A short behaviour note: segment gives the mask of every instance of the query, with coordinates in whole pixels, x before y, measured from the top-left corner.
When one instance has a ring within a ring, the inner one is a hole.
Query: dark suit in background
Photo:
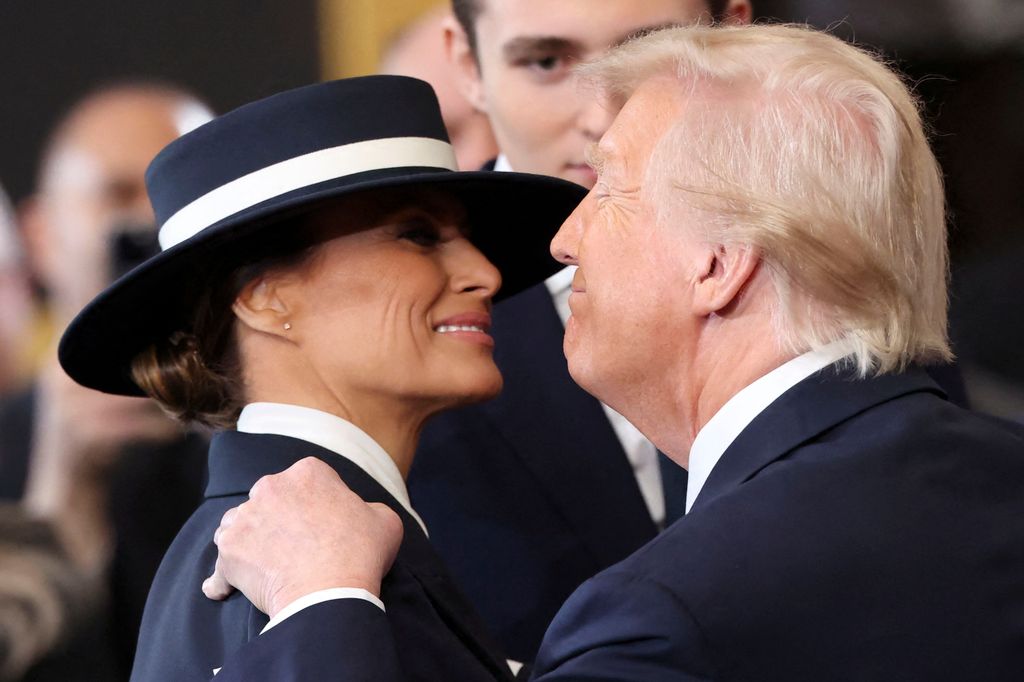
[[[200,590],[203,580],[212,574],[216,557],[213,535],[225,511],[244,502],[249,490],[262,476],[281,472],[308,455],[318,457],[333,467],[349,487],[366,502],[383,502],[403,519],[404,535],[395,563],[383,581],[381,597],[388,609],[386,617],[378,607],[360,599],[355,607],[376,610],[386,624],[348,633],[337,632],[325,639],[308,642],[318,648],[314,656],[330,658],[336,644],[374,649],[375,632],[385,632],[395,640],[400,669],[408,680],[438,680],[466,682],[511,679],[511,674],[502,654],[489,641],[486,630],[450,579],[419,525],[397,501],[356,464],[326,449],[292,437],[232,432],[215,434],[210,450],[210,477],[205,500],[177,537],[160,568],[147,602],[132,679],[137,682],[175,682],[211,679],[213,669],[222,666],[227,658],[239,651],[269,680],[291,679],[272,659],[248,654],[247,643],[274,641],[276,627],[256,638],[269,620],[238,592],[222,603],[207,599]],[[345,679],[372,679],[350,669]],[[373,670],[381,662],[371,661],[367,669]]]
[[[458,582],[513,660],[532,661],[548,624],[567,597],[586,579],[622,559],[653,538],[658,531],[643,500],[632,468],[600,403],[572,382],[562,350],[564,329],[546,285],[540,284],[496,306],[493,316],[494,358],[505,379],[504,389],[498,399],[438,415],[425,428],[409,479],[411,502],[426,522],[432,541]],[[668,497],[685,504],[685,471],[674,466],[682,480],[672,480]]]

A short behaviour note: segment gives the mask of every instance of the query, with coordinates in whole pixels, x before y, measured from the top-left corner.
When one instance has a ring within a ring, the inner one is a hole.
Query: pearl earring
[[[287,331],[291,330],[292,326],[290,322],[285,322],[283,326],[284,330]]]

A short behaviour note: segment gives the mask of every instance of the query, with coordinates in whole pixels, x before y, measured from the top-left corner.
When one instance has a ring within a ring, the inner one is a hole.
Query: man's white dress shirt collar
[[[689,456],[686,509],[688,513],[713,469],[727,449],[745,428],[762,412],[789,389],[815,373],[836,362],[848,354],[848,346],[837,341],[818,350],[805,353],[789,361],[748,385],[728,400],[698,433],[692,445]]]
[[[371,437],[352,423],[339,417],[313,408],[277,403],[258,402],[246,405],[238,418],[237,431],[255,434],[269,434],[293,437],[327,449],[351,461],[363,470],[399,502],[426,532],[425,524],[412,507],[405,482],[397,466],[385,450]]]

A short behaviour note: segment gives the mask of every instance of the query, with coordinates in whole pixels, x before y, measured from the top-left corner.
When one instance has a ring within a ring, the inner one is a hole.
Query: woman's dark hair
[[[452,12],[466,34],[470,47],[475,55],[477,52],[477,43],[475,29],[476,21],[483,8],[483,3],[487,0],[452,0]],[[720,21],[730,0],[707,0],[709,10],[715,21]]]
[[[216,428],[233,428],[245,401],[241,364],[234,331],[235,316],[232,311],[233,302],[247,283],[271,270],[299,266],[313,256],[318,242],[306,228],[306,220],[294,219],[273,229],[275,236],[247,249],[248,256],[235,257],[235,266],[220,267],[205,280],[196,299],[190,325],[159,340],[138,354],[132,361],[132,376],[137,385],[173,417],[186,422],[197,422]]]

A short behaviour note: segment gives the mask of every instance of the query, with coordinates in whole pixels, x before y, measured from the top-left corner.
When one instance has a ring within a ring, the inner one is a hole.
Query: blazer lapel
[[[859,380],[852,372],[837,365],[832,365],[799,383],[785,393],[754,419],[729,447],[715,466],[694,503],[692,509],[704,506],[753,477],[763,468],[784,456],[795,448],[855,415],[876,405],[910,393],[925,391],[945,395],[923,370],[912,368],[901,374]]]
[[[489,637],[487,628],[450,577],[441,560],[422,532],[410,534],[409,523],[417,524],[407,515],[402,517],[406,527],[406,537],[395,561],[411,573],[424,590],[438,614],[447,625],[497,679],[511,679],[511,673],[506,661]]]
[[[527,468],[532,472],[548,499],[576,531],[597,560],[604,564],[620,559],[654,536],[656,529],[643,500],[630,465],[614,431],[599,402],[576,385],[569,374],[562,348],[564,329],[547,289],[542,283],[496,306],[492,331],[496,341],[495,360],[506,379],[502,395],[482,407]]]

